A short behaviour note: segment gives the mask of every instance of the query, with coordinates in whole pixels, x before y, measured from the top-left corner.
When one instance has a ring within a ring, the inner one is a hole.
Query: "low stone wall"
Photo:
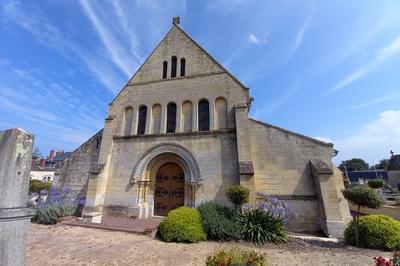
[[[393,206],[383,205],[382,207],[378,209],[362,208],[360,209],[360,213],[365,214],[381,214],[389,216],[394,218],[395,219],[400,220],[400,206]],[[349,203],[350,210],[354,212],[358,211],[357,210],[357,206],[353,205],[354,204]]]

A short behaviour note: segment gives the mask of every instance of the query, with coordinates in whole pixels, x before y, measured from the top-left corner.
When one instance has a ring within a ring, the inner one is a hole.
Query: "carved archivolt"
[[[163,154],[173,154],[177,156],[184,161],[189,171],[189,176],[186,176],[188,182],[192,183],[196,183],[200,185],[202,182],[199,165],[197,160],[194,155],[190,150],[183,146],[179,144],[171,142],[168,142],[155,145],[144,153],[134,168],[131,177],[131,183],[135,183],[138,181],[146,181],[143,178],[144,174],[152,160],[159,156]]]

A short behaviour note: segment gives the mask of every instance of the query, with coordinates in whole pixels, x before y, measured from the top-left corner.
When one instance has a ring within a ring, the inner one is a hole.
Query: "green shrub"
[[[226,191],[226,196],[235,206],[237,208],[246,203],[248,203],[249,199],[249,189],[240,185],[231,185]]]
[[[288,238],[287,234],[281,219],[259,209],[251,209],[242,214],[238,216],[237,221],[240,227],[240,233],[243,239],[257,245],[263,245],[267,242],[272,242],[276,243],[283,242],[287,242]]]
[[[181,207],[174,210],[170,211],[165,219],[160,223],[159,228],[159,234],[162,239],[167,242],[189,242],[189,243],[201,241],[206,239],[206,234],[202,225],[199,210],[187,207]]]
[[[239,238],[239,227],[235,220],[236,212],[230,208],[226,206],[216,202],[208,202],[202,204],[198,207],[201,217],[204,228],[207,234],[207,239],[220,240],[231,240]]]
[[[206,264],[208,266],[219,266],[223,265],[225,266],[238,265],[261,266],[266,265],[266,260],[264,256],[259,254],[254,251],[245,251],[237,249],[233,249],[229,251],[220,250],[215,252],[207,257]]]
[[[31,218],[32,222],[42,224],[56,224],[59,217],[61,217],[61,209],[58,205],[51,204],[44,206],[41,208],[37,208],[35,215]]]
[[[49,182],[41,182],[43,181],[33,179],[29,181],[29,193],[36,192],[34,193],[38,193],[42,190],[49,190],[51,187],[51,183]]]
[[[368,186],[371,188],[377,189],[383,187],[385,184],[384,180],[380,179],[372,179],[374,180],[369,180],[368,182]]]
[[[400,250],[400,222],[388,216],[384,215],[368,215],[359,218],[360,242],[360,247],[369,248],[381,249],[394,250]],[[356,241],[354,231],[354,221],[351,221],[347,226],[345,230],[345,241],[354,246]]]

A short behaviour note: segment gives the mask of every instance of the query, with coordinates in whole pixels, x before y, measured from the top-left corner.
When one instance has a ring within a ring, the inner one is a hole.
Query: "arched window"
[[[139,116],[137,132],[138,135],[142,135],[145,134],[146,122],[147,111],[147,107],[143,105],[139,107]]]
[[[127,136],[131,135],[131,131],[133,122],[133,108],[131,107],[127,107],[125,108],[124,117],[124,129],[123,133],[126,137]]]
[[[165,61],[163,62],[163,66],[162,79],[166,79],[167,77],[167,73],[168,63],[169,62]]]
[[[176,56],[172,56],[171,59],[171,78],[172,78],[176,77],[177,69],[177,58]]]
[[[192,130],[192,103],[189,101],[185,101],[182,106],[182,120],[181,120],[183,124],[182,129],[183,127],[183,132],[191,132]]]
[[[216,122],[215,120],[217,130],[218,129],[226,129],[228,128],[227,117],[227,105],[226,100],[222,97],[220,97],[216,99],[215,103],[216,117]]]
[[[155,104],[152,108],[152,128],[151,130],[152,134],[158,134],[160,133],[161,119],[161,105],[159,104]]]
[[[185,76],[185,58],[181,58],[180,63],[180,76]]]
[[[175,133],[176,125],[176,104],[174,103],[169,103],[167,107],[167,133]]]
[[[209,102],[205,99],[203,99],[199,101],[198,106],[198,130],[201,131],[208,131],[210,126],[210,122],[209,121],[210,117],[209,110]]]

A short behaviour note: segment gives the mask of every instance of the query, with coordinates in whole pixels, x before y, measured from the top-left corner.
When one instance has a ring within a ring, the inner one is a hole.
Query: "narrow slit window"
[[[175,78],[177,73],[177,58],[176,56],[172,56],[171,61],[171,78]]]
[[[167,107],[167,133],[175,133],[176,127],[176,104],[174,103],[169,103]]]
[[[165,61],[163,62],[163,66],[162,79],[166,79],[167,77],[167,73],[168,63],[169,62]]]
[[[146,122],[147,111],[147,107],[142,105],[139,109],[139,117],[137,133],[138,135],[142,135],[145,134]]]
[[[181,58],[180,63],[180,76],[183,76],[181,77],[185,76],[185,68],[186,68],[185,64],[186,62],[185,63],[185,58]]]

